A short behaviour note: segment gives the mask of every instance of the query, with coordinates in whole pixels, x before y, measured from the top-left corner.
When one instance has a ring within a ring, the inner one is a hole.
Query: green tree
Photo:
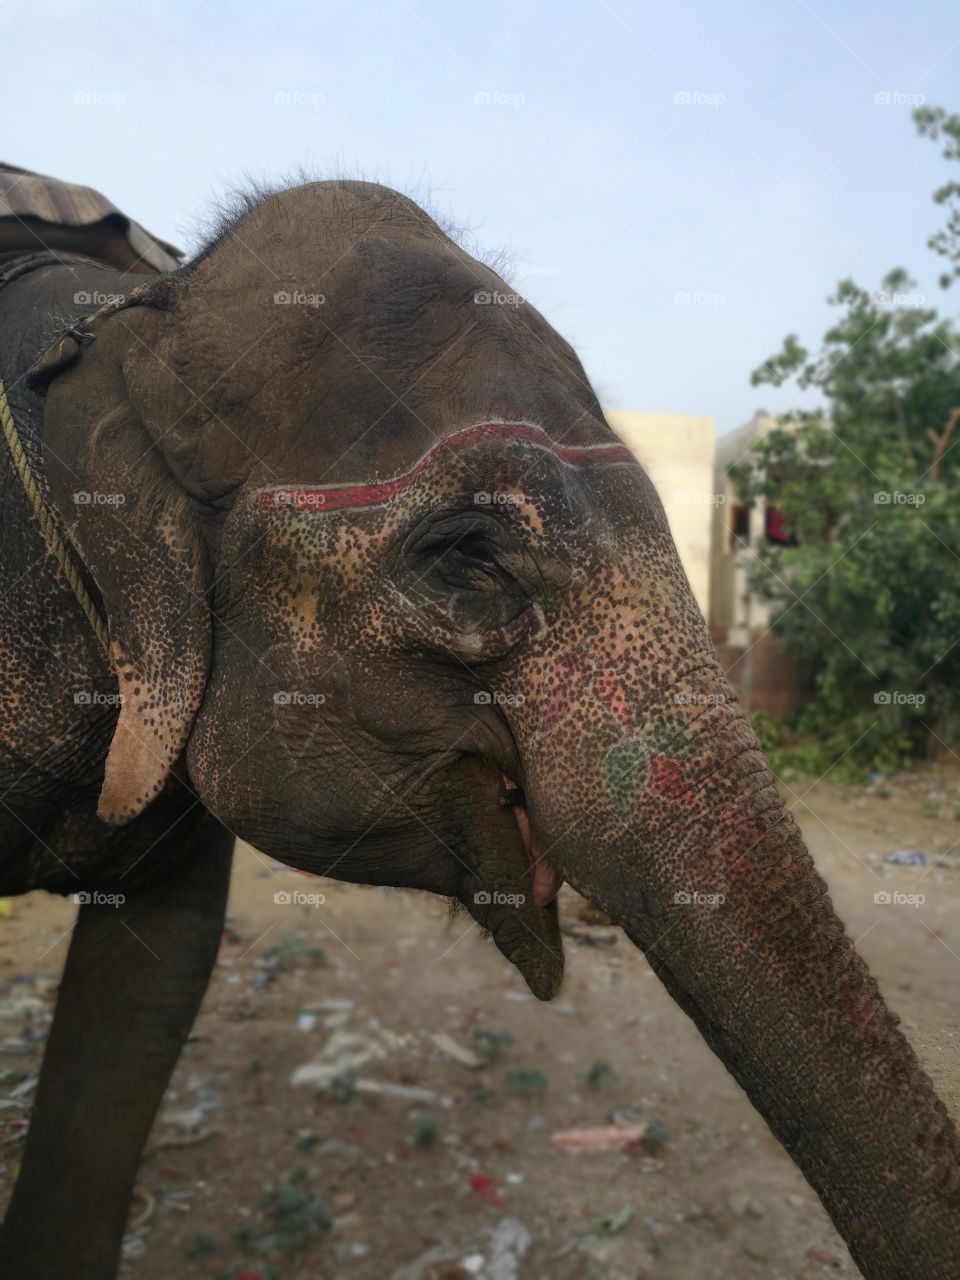
[[[734,471],[734,479],[748,502],[763,497],[783,513],[796,546],[763,543],[753,569],[754,586],[777,605],[774,628],[801,663],[812,689],[796,727],[821,741],[824,768],[845,753],[846,766],[890,768],[936,739],[949,737],[960,697],[960,501],[960,336],[951,323],[926,304],[905,272],[896,269],[874,294],[846,279],[830,300],[841,314],[812,353],[793,334],[752,376],[753,385],[796,383],[823,393],[825,408],[788,413]]]
[[[940,282],[945,288],[960,275],[960,182],[950,181],[939,188],[934,194],[934,201],[946,207],[947,221],[944,229],[934,234],[928,241],[929,247],[949,261],[951,269],[940,277]],[[913,114],[913,119],[921,135],[943,144],[943,154],[946,159],[960,160],[960,115],[950,114],[940,107],[920,107]]]

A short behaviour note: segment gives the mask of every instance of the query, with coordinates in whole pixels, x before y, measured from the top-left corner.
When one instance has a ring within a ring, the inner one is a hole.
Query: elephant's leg
[[[201,1002],[218,950],[224,915],[233,839],[226,831],[207,818],[191,838],[190,854],[167,880],[130,895],[122,907],[82,905],[72,939],[44,1059],[22,1167],[5,1220],[0,1251],[0,1277],[7,1280],[110,1280],[114,1277],[139,1159],[159,1104]]]

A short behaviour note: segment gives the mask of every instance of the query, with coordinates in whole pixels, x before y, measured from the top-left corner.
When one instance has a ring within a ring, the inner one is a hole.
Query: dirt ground
[[[241,847],[233,880],[229,924],[213,982],[156,1124],[142,1167],[121,1270],[125,1280],[580,1280],[779,1280],[857,1273],[815,1197],[741,1092],[621,933],[583,919],[585,904],[566,888],[562,897],[568,972],[560,998],[546,1006],[531,999],[518,976],[470,921],[431,896],[309,880]],[[960,1113],[960,768],[933,767],[864,789],[793,783],[787,792],[838,907],[954,1115]],[[0,1197],[5,1202],[16,1167],[73,908],[63,901],[33,894],[14,903],[0,930]],[[646,1126],[646,1140],[629,1153],[572,1153],[550,1142],[556,1131],[606,1124],[613,1118]],[[323,906],[275,903],[275,893],[324,893]],[[891,865],[885,859],[898,849],[923,851],[925,865]],[[877,892],[925,897],[921,904],[874,902]]]

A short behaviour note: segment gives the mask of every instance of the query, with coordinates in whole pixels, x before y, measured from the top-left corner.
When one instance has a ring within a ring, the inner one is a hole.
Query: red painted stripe
[[[454,453],[462,451],[482,436],[498,435],[547,450],[566,465],[577,466],[592,463],[634,462],[633,454],[622,444],[606,443],[583,446],[566,446],[553,442],[543,429],[533,424],[519,423],[486,423],[474,424],[438,441],[409,471],[397,477],[375,484],[332,485],[309,488],[278,488],[262,491],[257,498],[260,507],[291,507],[301,510],[321,512],[337,509],[371,507],[387,502],[408,489],[440,453]]]

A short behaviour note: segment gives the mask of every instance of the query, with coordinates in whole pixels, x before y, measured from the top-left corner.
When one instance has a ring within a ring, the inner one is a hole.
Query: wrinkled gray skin
[[[715,656],[675,553],[659,500],[638,464],[623,459],[573,352],[530,307],[475,301],[508,286],[458,248],[411,202],[375,185],[330,182],[291,189],[247,212],[180,276],[145,281],[95,267],[47,267],[0,292],[0,361],[38,471],[109,623],[114,655],[107,661],[44,545],[18,482],[4,459],[0,629],[1,891],[122,892],[124,904],[80,907],[23,1162],[0,1244],[6,1276],[106,1280],[113,1275],[140,1149],[216,958],[234,832],[296,867],[360,882],[418,886],[459,898],[543,999],[556,992],[563,967],[553,894],[562,876],[620,922],[812,1182],[867,1277],[942,1280],[960,1275],[958,1136],[837,918]],[[90,319],[91,344],[56,337],[96,307],[75,304],[77,290],[125,296]],[[525,808],[497,803],[507,781],[522,789]]]

